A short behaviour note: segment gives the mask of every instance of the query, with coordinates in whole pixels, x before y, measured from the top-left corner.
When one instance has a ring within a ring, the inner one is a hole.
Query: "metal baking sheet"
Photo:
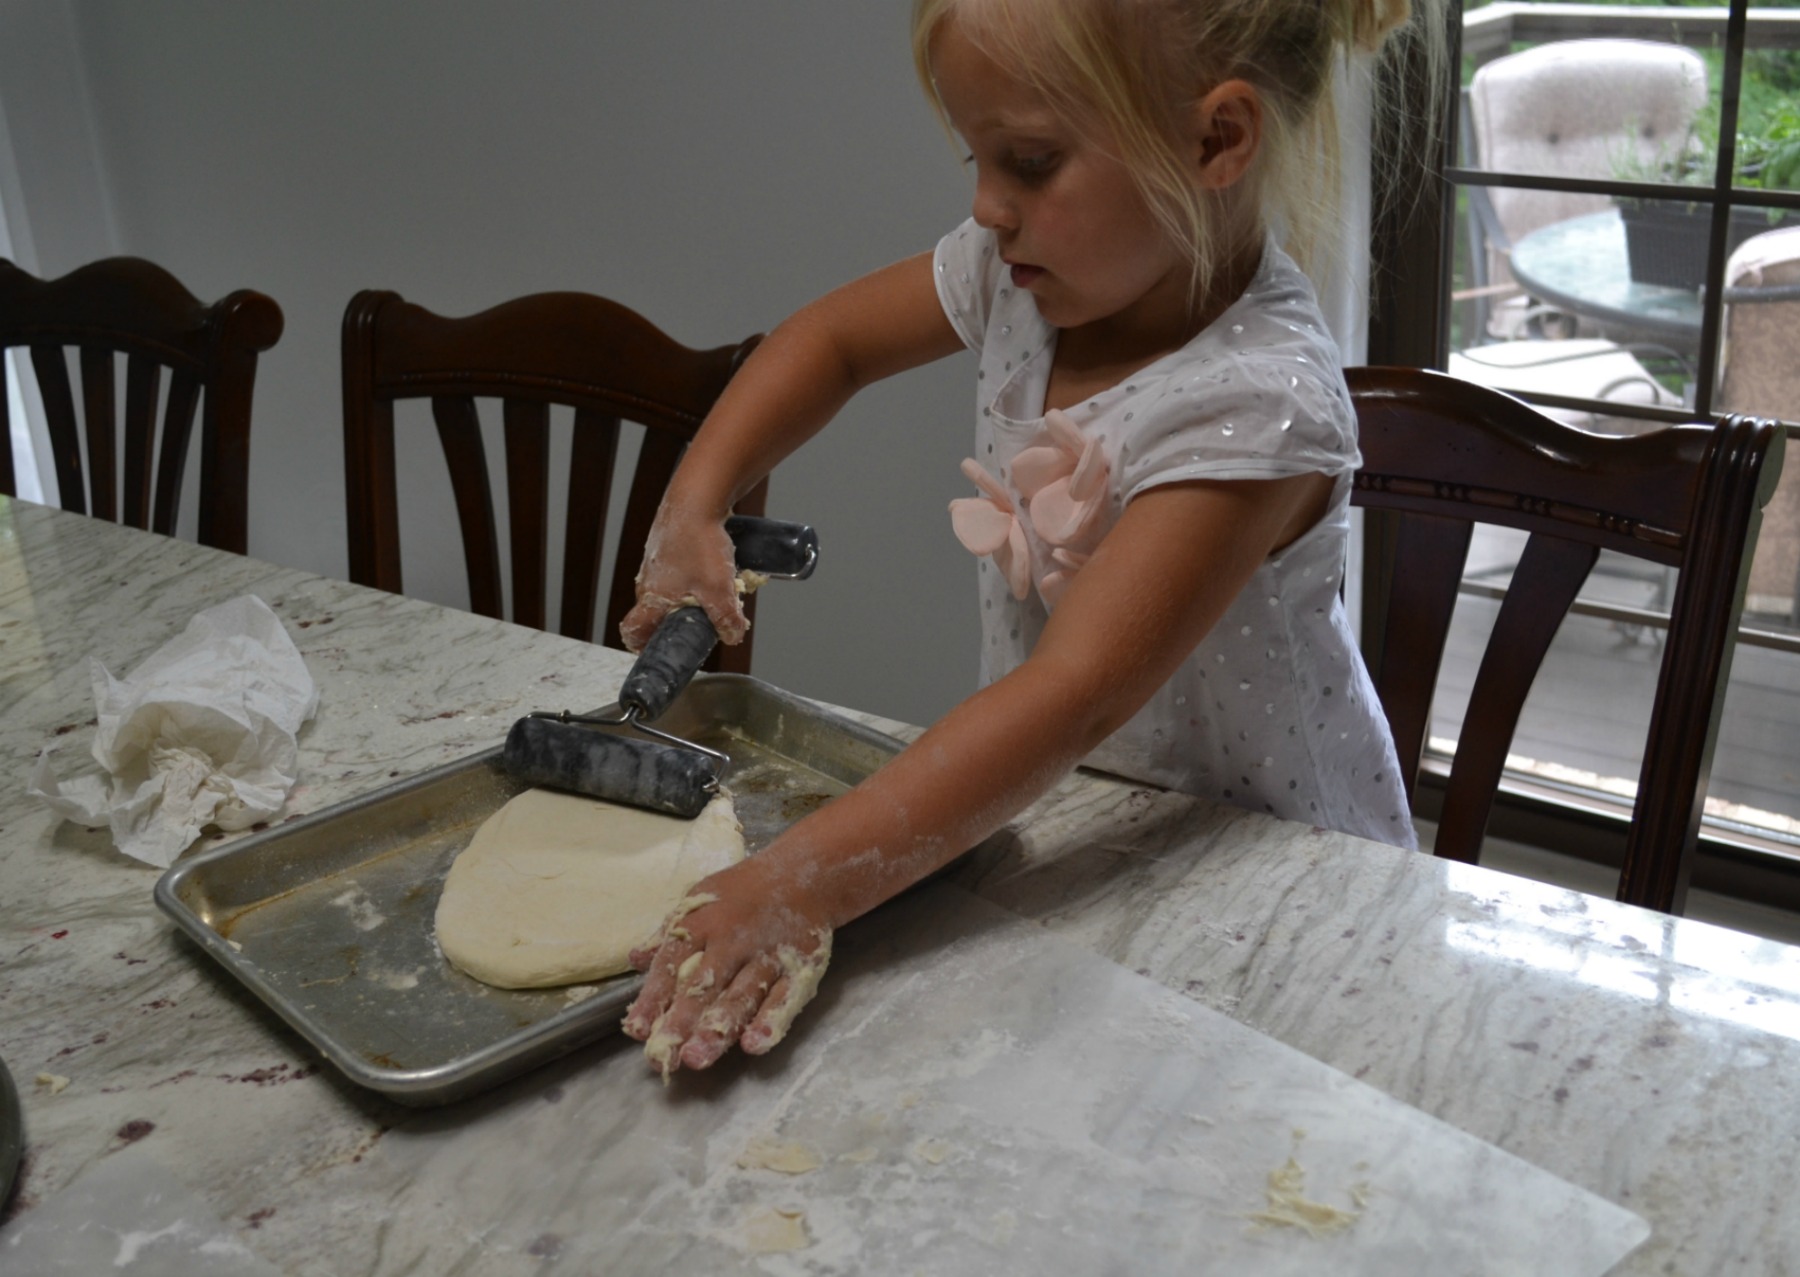
[[[406,1104],[434,1105],[465,1097],[614,1030],[642,981],[635,973],[568,990],[510,991],[487,986],[450,967],[437,948],[432,922],[449,864],[485,818],[524,787],[500,770],[499,747],[173,865],[156,884],[155,901],[192,939],[356,1082]],[[743,675],[698,676],[657,725],[726,752],[733,762],[725,777],[752,855],[798,819],[864,778],[902,748],[902,742]]]

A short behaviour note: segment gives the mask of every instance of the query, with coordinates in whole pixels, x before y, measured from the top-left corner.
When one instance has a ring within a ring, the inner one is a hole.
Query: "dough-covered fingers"
[[[696,1069],[709,1067],[724,1055],[763,1003],[781,970],[778,962],[772,955],[759,955],[738,972],[730,984],[701,1011],[693,1033],[680,1050],[680,1064]]]
[[[675,996],[678,966],[692,953],[692,945],[680,940],[661,944],[649,949],[650,957],[644,985],[628,1009],[621,1028],[628,1036],[641,1041],[648,1038],[655,1023],[668,1009]],[[637,958],[646,951],[641,949],[632,953],[633,966],[639,966]]]
[[[646,1059],[661,1075],[666,1083],[675,1070],[686,1062],[684,1047],[693,1040],[705,1022],[703,1017],[719,996],[721,988],[728,985],[738,972],[712,960],[704,950],[691,954],[677,966],[673,999],[652,1024],[645,1048]]]
[[[766,998],[757,1006],[760,1013],[744,1027],[739,1036],[739,1045],[745,1053],[754,1056],[765,1054],[775,1046],[785,1034],[785,1026],[777,1030],[769,1020],[788,999],[790,985],[786,976],[781,976],[771,987]]]
[[[747,1054],[763,1055],[782,1040],[800,1012],[814,997],[829,962],[832,949],[832,932],[820,927],[815,933],[815,947],[804,953],[789,945],[782,945],[776,953],[782,973],[771,988],[761,1007],[740,1036],[740,1045]]]

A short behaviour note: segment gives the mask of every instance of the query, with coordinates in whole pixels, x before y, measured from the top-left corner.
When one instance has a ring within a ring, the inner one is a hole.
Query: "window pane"
[[[1663,647],[1663,629],[1604,617],[1572,615],[1563,623],[1525,707],[1508,758],[1509,773],[1534,782],[1631,801],[1635,791]],[[1800,753],[1794,749],[1795,724],[1800,722],[1800,681],[1794,653],[1739,643],[1710,776],[1707,821],[1779,838],[1800,836]],[[1453,753],[1478,665],[1500,604],[1484,594],[1465,594],[1458,602],[1432,715],[1430,750],[1440,756]],[[1640,606],[1658,592],[1667,600],[1674,587],[1674,573],[1656,574],[1635,560],[1602,558],[1583,597]],[[1477,531],[1467,579],[1474,585],[1503,584],[1525,541],[1522,533],[1486,528]]]
[[[1480,286],[1465,288],[1452,314],[1450,373],[1510,391],[1562,395],[1620,405],[1626,411],[1546,409],[1570,423],[1609,432],[1634,432],[1646,427],[1628,418],[1629,406],[1692,407],[1702,314],[1700,284],[1706,263],[1708,206],[1667,200],[1616,201],[1606,198],[1602,208],[1544,225],[1516,239],[1507,260],[1511,292]],[[1466,195],[1478,202],[1482,192],[1471,186]],[[1473,230],[1461,237],[1463,246],[1472,244]]]
[[[1534,780],[1602,792],[1628,800],[1634,794],[1661,655],[1660,633],[1602,619],[1573,615],[1565,620],[1524,708],[1509,754],[1509,770]],[[1497,600],[1467,595],[1459,600],[1434,704],[1431,735],[1438,750],[1451,745],[1459,734],[1478,664],[1500,605]],[[1498,538],[1511,538],[1511,532],[1494,532]],[[1472,562],[1482,549],[1472,549]],[[1491,530],[1481,529],[1478,540]]]
[[[1736,412],[1800,422],[1800,214],[1775,209],[1745,208],[1734,210],[1750,233],[1731,254],[1725,272],[1719,358],[1719,382],[1716,407],[1722,412]]]
[[[1459,139],[1463,167],[1510,173],[1636,182],[1709,183],[1716,151],[1721,60],[1712,49],[1712,32],[1695,22],[1689,32],[1665,18],[1627,8],[1509,5],[1467,10],[1464,28],[1464,120]],[[1594,196],[1569,193],[1497,190],[1495,205],[1503,225],[1521,231],[1604,206]],[[1672,40],[1676,33],[1692,35],[1689,45]],[[1695,19],[1726,10],[1693,10]]]
[[[1747,208],[1739,211],[1758,233],[1747,238],[1730,257],[1726,269],[1719,358],[1718,410],[1800,422],[1800,223],[1800,217],[1782,210]],[[1800,561],[1800,441],[1792,441],[1782,480],[1766,509],[1747,594],[1745,625],[1783,633],[1797,633],[1796,600]]]
[[[1800,679],[1796,677],[1796,658],[1792,653],[1740,644],[1734,655],[1730,686],[1726,696],[1710,782],[1707,819],[1775,836],[1800,836],[1800,752],[1795,749],[1795,724],[1800,722]]]
[[[1793,37],[1779,30],[1775,19],[1790,18],[1794,15],[1753,10],[1748,29],[1736,143],[1736,184],[1740,187],[1787,191],[1800,190],[1800,49],[1781,46],[1793,43]],[[1800,0],[1786,0],[1767,9],[1800,9]]]

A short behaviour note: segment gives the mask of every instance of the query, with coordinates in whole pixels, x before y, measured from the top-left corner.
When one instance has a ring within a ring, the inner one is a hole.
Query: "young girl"
[[[923,83],[975,166],[973,217],[926,252],[831,292],[778,326],[737,375],[695,439],[662,503],[623,636],[635,650],[678,599],[698,599],[727,643],[744,635],[724,517],[734,503],[866,384],[969,347],[979,353],[975,455],[963,468],[980,493],[951,503],[955,533],[981,559],[982,687],[871,779],[793,827],[757,856],[705,880],[636,961],[649,975],[623,1026],[663,1070],[709,1067],[736,1042],[752,1054],[770,1049],[819,980],[833,930],[920,880],[995,830],[1083,761],[1134,778],[1403,846],[1415,844],[1392,744],[1339,601],[1351,473],[1359,461],[1350,399],[1309,283],[1271,231],[1301,242],[1330,214],[1308,191],[1337,189],[1332,70],[1351,49],[1373,49],[1406,15],[1405,0],[915,0],[914,49]]]

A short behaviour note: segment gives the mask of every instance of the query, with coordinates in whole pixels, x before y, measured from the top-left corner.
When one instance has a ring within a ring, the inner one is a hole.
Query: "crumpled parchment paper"
[[[98,724],[91,753],[106,774],[59,779],[50,765],[50,750],[40,754],[28,791],[66,819],[92,827],[108,826],[121,853],[165,869],[209,824],[231,832],[277,815],[297,779],[297,731],[316,711],[318,691],[302,657],[276,614],[259,598],[246,594],[197,614],[182,633],[151,655],[124,679],[116,679],[96,658],[89,661]]]

